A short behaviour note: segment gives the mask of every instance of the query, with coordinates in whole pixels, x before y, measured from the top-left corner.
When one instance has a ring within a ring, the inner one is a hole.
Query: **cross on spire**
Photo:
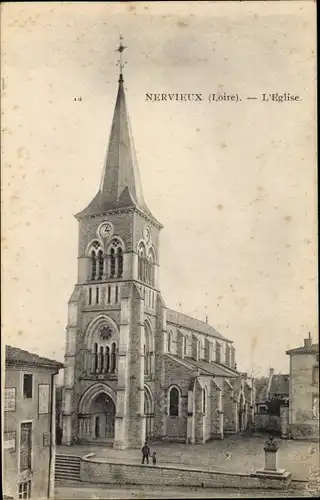
[[[116,52],[119,52],[119,59],[117,63],[118,67],[119,65],[120,72],[119,81],[123,81],[122,72],[125,63],[123,61],[123,54],[122,56],[123,51],[128,47],[122,44],[123,38],[120,34],[119,39],[119,46],[116,50]]]

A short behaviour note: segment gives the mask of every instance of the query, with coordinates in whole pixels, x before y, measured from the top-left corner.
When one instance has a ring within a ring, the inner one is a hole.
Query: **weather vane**
[[[120,75],[122,74],[122,70],[124,66],[125,63],[126,65],[126,61],[124,64],[123,59],[123,54],[122,56],[123,51],[128,47],[122,44],[123,39],[121,35],[120,35],[119,39],[120,39],[119,47],[116,50],[116,52],[119,52],[119,59],[117,64],[119,65],[120,71]]]

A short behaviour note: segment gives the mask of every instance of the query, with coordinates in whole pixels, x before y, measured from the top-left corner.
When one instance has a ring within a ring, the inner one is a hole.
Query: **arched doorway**
[[[114,438],[115,416],[115,405],[111,398],[105,393],[100,393],[92,402],[90,408],[90,414],[94,421],[94,438],[96,439],[103,438]]]
[[[115,430],[116,398],[116,393],[111,387],[104,383],[96,383],[89,387],[83,394],[80,400],[78,412],[79,426],[79,436],[80,440],[89,441],[93,440],[106,441],[114,440]]]
[[[144,391],[144,403],[145,425],[145,438],[147,441],[151,439],[153,434],[153,409],[152,396],[151,392],[149,388],[145,386]]]

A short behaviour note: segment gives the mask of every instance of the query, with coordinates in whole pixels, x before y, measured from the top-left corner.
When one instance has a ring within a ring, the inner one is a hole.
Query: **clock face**
[[[100,236],[104,238],[109,236],[112,234],[113,230],[112,225],[109,223],[105,223],[101,225],[99,230]]]
[[[144,233],[143,233],[145,241],[148,243],[149,243],[151,238],[150,229],[147,227],[144,228]]]

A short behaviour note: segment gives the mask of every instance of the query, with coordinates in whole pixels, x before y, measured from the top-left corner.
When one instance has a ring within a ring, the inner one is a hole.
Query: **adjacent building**
[[[159,264],[161,223],[155,218],[144,200],[128,117],[123,76],[120,72],[118,89],[106,158],[103,168],[101,183],[96,195],[86,208],[76,215],[79,226],[77,283],[69,300],[63,398],[63,444],[70,445],[76,442],[111,441],[115,448],[140,447],[146,439],[165,439],[190,443],[202,443],[214,437],[221,438],[227,433],[234,433],[245,430],[254,418],[254,391],[252,378],[237,370],[235,350],[232,340],[224,336],[206,322],[193,318],[167,307],[159,288]]]
[[[260,431],[264,430],[276,434],[280,434],[282,430],[281,421],[281,414],[288,411],[283,409],[288,406],[289,396],[289,374],[275,374],[273,368],[270,368],[269,377],[264,377],[259,379],[255,379],[256,397],[256,403],[255,426],[256,430]]]
[[[62,442],[62,428],[63,424],[62,417],[62,403],[63,387],[57,385],[56,388],[56,444],[61,446]]]
[[[53,495],[54,481],[55,435],[55,376],[63,365],[59,362],[48,359],[15,347],[6,346],[5,357],[4,410],[3,437],[3,493],[9,497],[18,498],[47,498]]]
[[[308,338],[304,340],[304,345],[287,351],[287,353],[290,357],[290,374],[289,397],[289,428],[290,434],[293,439],[306,438],[312,438],[319,439],[319,344],[313,344],[310,333]]]

